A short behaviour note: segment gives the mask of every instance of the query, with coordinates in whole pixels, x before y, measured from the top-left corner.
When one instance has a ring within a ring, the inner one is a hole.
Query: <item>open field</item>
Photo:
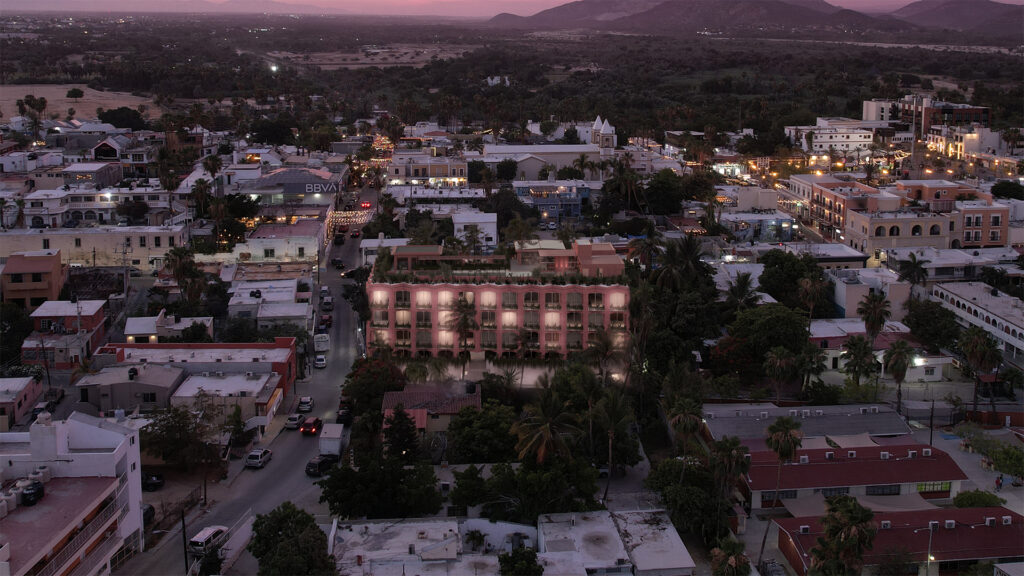
[[[108,109],[126,106],[134,109],[142,103],[148,108],[143,115],[152,118],[159,117],[162,111],[150,99],[121,92],[103,92],[92,89],[80,84],[0,84],[0,109],[5,119],[18,115],[16,101],[28,94],[46,98],[48,103],[47,114],[58,113],[63,120],[68,108],[75,108],[77,118],[94,118],[98,107]],[[67,90],[77,87],[84,91],[84,97],[76,101],[66,97]]]
[[[435,58],[443,60],[456,58],[476,48],[476,46],[435,44],[395,44],[384,46],[368,46],[359,51],[343,52],[317,52],[306,54],[299,54],[291,52],[270,52],[266,55],[271,59],[298,66],[318,67],[323,70],[352,69],[371,67],[390,67],[403,66],[422,67]]]

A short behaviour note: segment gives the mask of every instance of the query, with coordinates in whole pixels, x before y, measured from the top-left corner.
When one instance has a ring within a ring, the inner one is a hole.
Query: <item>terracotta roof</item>
[[[392,414],[398,405],[402,405],[404,410],[413,418],[418,429],[425,429],[428,416],[434,414],[445,415],[455,415],[464,408],[471,407],[480,410],[482,405],[480,392],[478,387],[474,394],[453,395],[449,391],[440,389],[424,389],[386,392],[382,404],[385,420]]]
[[[1024,557],[1024,516],[1003,507],[943,509],[875,513],[874,521],[878,527],[872,549],[866,552],[864,558],[866,565],[879,565],[898,551],[905,551],[913,562],[924,562],[927,557],[931,538],[931,553],[936,562]],[[796,566],[798,572],[805,572],[810,565],[811,549],[817,546],[817,539],[824,534],[818,517],[775,519],[780,528],[780,542],[787,538],[793,541],[797,553],[804,564],[803,570]],[[940,523],[929,535],[928,525],[932,520]],[[994,525],[985,526],[986,518],[994,518]],[[955,528],[946,528],[946,521],[955,521]],[[808,526],[808,533],[800,533],[800,526]],[[884,520],[890,523],[888,528],[879,527]],[[1003,525],[1004,517],[1009,517],[1010,525]]]
[[[905,445],[901,446],[888,446],[799,450],[793,462],[783,465],[781,473],[781,489],[786,490],[851,486],[886,485],[907,483],[964,480],[968,477],[946,452],[923,445]],[[751,452],[751,465],[747,478],[751,490],[774,490],[776,483],[777,461],[773,452],[761,450]],[[800,463],[800,456],[807,456],[808,462]],[[924,450],[932,450],[931,456],[924,456]],[[888,458],[882,459],[882,452],[888,453]],[[908,456],[911,450],[917,453],[912,457]],[[832,452],[832,459],[827,458],[828,452]],[[854,458],[848,455],[854,451]]]
[[[5,274],[18,274],[51,272],[53,268],[53,259],[60,261],[59,251],[54,251],[53,255],[40,255],[28,256],[21,254],[12,254],[8,259],[3,270]]]

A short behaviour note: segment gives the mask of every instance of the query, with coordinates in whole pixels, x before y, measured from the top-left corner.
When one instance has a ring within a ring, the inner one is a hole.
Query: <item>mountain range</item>
[[[335,15],[350,14],[351,12],[338,8],[279,2],[272,0],[227,0],[223,2],[212,2],[204,0],[176,0],[172,4],[162,0],[135,0],[128,7],[123,0],[88,0],[74,4],[77,10],[92,12],[138,13],[155,12],[226,14],[330,14]],[[4,8],[5,12],[68,11],[67,0],[4,0]]]
[[[543,30],[562,29],[591,29],[618,32],[674,34],[689,34],[702,31],[725,31],[745,29],[781,29],[812,28],[851,31],[873,31],[894,32],[935,29],[989,33],[993,36],[1010,36],[1024,29],[1024,6],[985,0],[919,0],[887,15],[870,15],[830,4],[824,0],[577,0],[524,17],[507,13],[499,14],[489,21],[490,25],[506,28]]]

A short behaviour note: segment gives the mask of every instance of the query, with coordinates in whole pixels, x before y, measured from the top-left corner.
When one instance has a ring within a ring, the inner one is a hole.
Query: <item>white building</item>
[[[926,135],[926,143],[929,150],[935,151],[944,156],[959,160],[964,160],[984,154],[995,155],[1007,152],[1006,145],[1000,132],[977,124],[966,126],[932,125]]]
[[[65,421],[52,421],[48,413],[41,415],[27,432],[9,432],[0,434],[4,456],[0,462],[0,475],[4,481],[31,479],[44,482],[45,496],[31,507],[19,506],[21,487],[4,491],[0,509],[0,573],[14,575],[52,576],[66,574],[110,574],[112,557],[123,558],[143,549],[141,471],[139,433],[132,427],[75,412]]]
[[[377,255],[381,248],[387,248],[392,250],[397,247],[409,245],[409,238],[377,238],[375,239],[364,239],[360,241],[359,250],[360,256],[358,266],[372,266],[376,259]]]
[[[257,320],[260,326],[265,327],[275,323],[291,323],[308,330],[312,328],[313,308],[309,302],[311,294],[298,292],[299,279],[286,279],[284,280],[247,281],[236,283],[231,290],[232,296],[229,301],[228,314],[234,318],[247,318]]]
[[[906,314],[906,304],[911,294],[911,285],[901,280],[896,272],[885,268],[851,268],[849,269],[831,269],[825,273],[833,285],[833,299],[837,313],[846,318],[859,318],[857,307],[870,292],[882,292],[890,302],[891,320],[902,321]]]
[[[498,243],[497,214],[477,211],[461,210],[452,214],[455,236],[465,241],[467,237],[467,228],[475,227],[478,232],[477,236],[484,247],[493,249]]]
[[[93,266],[134,266],[146,271],[162,270],[167,251],[177,246],[187,245],[186,230],[185,226],[97,226],[92,227],[65,228],[0,230],[0,259],[17,252],[41,250],[60,250],[67,264]]]
[[[213,333],[213,317],[183,317],[179,315],[167,315],[165,309],[161,309],[157,316],[137,317],[128,317],[125,323],[124,334],[128,343],[156,343],[161,338],[169,338],[180,337],[183,331],[189,328],[196,323],[203,325],[212,341]]]
[[[1024,302],[999,291],[986,284],[979,282],[939,283],[931,287],[931,299],[939,302],[946,308],[954,312],[959,323],[964,327],[977,326],[982,328],[994,338],[1003,354],[1004,361],[1010,361],[1019,367],[1024,366]]]
[[[281,223],[261,224],[247,237],[245,242],[234,245],[233,254],[237,260],[249,262],[272,261],[276,262],[309,261],[317,260],[326,241],[325,234],[325,224],[321,219],[305,218],[298,220],[291,224]]]
[[[862,119],[866,121],[898,121],[901,117],[899,106],[892,100],[884,99],[863,100],[862,107]]]
[[[832,151],[846,154],[857,151],[866,152],[869,148],[873,141],[873,132],[862,128],[844,127],[798,126],[786,126],[785,132],[795,145],[801,147],[805,152],[818,154]]]

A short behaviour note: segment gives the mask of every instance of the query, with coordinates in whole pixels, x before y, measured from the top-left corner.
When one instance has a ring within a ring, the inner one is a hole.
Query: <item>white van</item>
[[[189,548],[192,553],[201,556],[214,549],[226,538],[228,532],[228,528],[223,526],[210,526],[203,529],[189,540]]]

